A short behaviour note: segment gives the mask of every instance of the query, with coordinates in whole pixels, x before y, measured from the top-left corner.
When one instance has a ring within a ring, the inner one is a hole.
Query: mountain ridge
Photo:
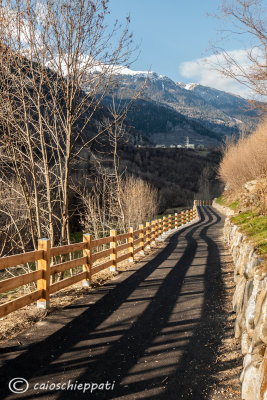
[[[163,122],[158,132],[142,128],[140,132],[155,144],[170,144],[170,133],[172,137],[171,143],[180,144],[184,143],[185,136],[189,136],[191,140],[195,140],[195,135],[202,131],[195,144],[209,145],[218,145],[225,137],[233,134],[238,135],[242,132],[249,132],[255,128],[259,120],[258,110],[251,108],[249,101],[237,95],[194,83],[185,84],[181,82],[175,82],[167,76],[148,71],[134,71],[123,67],[116,70],[114,80],[118,82],[104,102],[109,103],[108,97],[114,96],[118,103],[122,101],[131,101],[137,91],[146,86],[139,100],[143,101],[145,117],[140,106],[140,102],[132,106],[131,117],[128,121],[137,129],[143,116],[149,127],[152,123],[148,121],[147,109],[150,108],[150,119],[155,120],[159,119],[157,112],[164,113],[167,109],[163,107],[168,105],[168,111],[165,117],[165,127]],[[187,121],[186,127],[184,118],[180,125],[177,121],[181,120],[181,114]],[[178,114],[170,113],[169,107]],[[206,136],[203,129],[207,131]],[[133,112],[135,106],[137,109]]]

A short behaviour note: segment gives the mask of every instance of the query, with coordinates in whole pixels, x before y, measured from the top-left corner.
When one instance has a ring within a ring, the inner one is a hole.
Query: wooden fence
[[[28,263],[37,262],[37,269],[31,272],[11,278],[0,281],[0,293],[5,293],[31,283],[36,282],[35,290],[30,293],[0,305],[0,318],[18,309],[37,301],[37,306],[41,308],[49,308],[49,303],[50,295],[60,290],[76,283],[82,281],[83,286],[89,286],[93,275],[107,268],[115,272],[118,264],[127,259],[132,263],[136,254],[142,252],[157,240],[163,233],[187,223],[195,218],[197,211],[196,206],[200,201],[196,200],[192,209],[171,215],[146,223],[146,226],[140,225],[138,230],[133,231],[133,228],[129,228],[127,233],[118,235],[115,230],[110,230],[110,236],[104,238],[93,240],[90,234],[83,234],[83,242],[56,247],[50,247],[50,239],[42,239],[38,240],[38,250],[16,255],[0,258],[0,270]],[[83,267],[80,271],[74,275],[63,279],[56,282],[52,279],[55,274],[61,274],[71,270],[77,267]],[[96,251],[102,246],[108,247],[101,251]],[[68,257],[68,261],[62,261],[62,256]],[[100,260],[104,258],[104,262],[95,262]],[[77,258],[78,251],[82,256]],[[55,262],[60,259],[59,263]]]
[[[194,205],[198,206],[211,205],[212,205],[213,200],[194,200]]]

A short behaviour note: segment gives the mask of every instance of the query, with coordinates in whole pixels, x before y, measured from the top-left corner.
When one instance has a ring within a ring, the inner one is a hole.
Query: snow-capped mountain
[[[136,92],[146,85],[141,97],[132,108],[130,114],[130,121],[133,126],[140,130],[154,142],[184,143],[184,137],[189,135],[190,138],[200,144],[217,144],[226,135],[237,134],[241,131],[254,129],[258,121],[257,110],[251,108],[248,101],[238,96],[194,83],[185,84],[181,82],[175,82],[166,76],[146,71],[133,71],[125,67],[119,67],[114,74],[117,84],[112,94],[120,101],[127,101],[133,97]],[[110,98],[105,98],[107,104]]]

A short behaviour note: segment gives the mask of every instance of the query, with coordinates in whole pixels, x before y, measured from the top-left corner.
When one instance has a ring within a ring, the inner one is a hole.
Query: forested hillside
[[[219,195],[222,188],[221,184],[216,177],[218,164],[220,159],[220,151],[201,152],[192,150],[169,148],[164,149],[146,148],[137,148],[122,146],[120,154],[121,160],[120,165],[121,169],[125,168],[128,173],[138,176],[151,183],[159,190],[160,198],[160,207],[161,211],[169,207],[188,205],[192,204],[193,198],[204,198],[209,199]]]

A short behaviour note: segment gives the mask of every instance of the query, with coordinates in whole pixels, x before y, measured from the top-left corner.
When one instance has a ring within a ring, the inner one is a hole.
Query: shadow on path
[[[19,356],[6,362],[1,369],[1,400],[11,396],[6,383],[15,376],[21,376],[32,382],[44,382],[48,380],[56,382],[66,381],[70,379],[80,382],[117,382],[112,392],[97,392],[91,395],[77,391],[69,392],[65,391],[35,392],[31,390],[20,397],[24,399],[46,398],[53,399],[113,398],[128,399],[185,399],[204,400],[216,378],[210,375],[209,369],[216,363],[216,351],[220,343],[223,326],[221,305],[224,290],[221,277],[219,248],[216,242],[218,235],[217,226],[220,222],[220,218],[210,207],[200,208],[201,218],[199,222],[178,232],[168,239],[168,245],[141,268],[131,272],[129,277],[116,283],[112,282],[104,287],[102,298],[91,306],[81,304],[87,309],[71,322],[40,343],[32,344]],[[194,262],[194,275],[185,276]],[[188,293],[182,290],[186,278]],[[79,303],[67,308],[80,308]],[[181,307],[181,311],[177,310],[177,301]],[[201,307],[198,305],[201,297]]]
[[[208,249],[207,264],[204,277],[205,281],[204,300],[201,318],[198,325],[195,327],[194,334],[191,338],[190,342],[184,352],[176,371],[172,376],[161,398],[162,399],[207,400],[212,387],[216,382],[216,378],[218,349],[222,339],[224,326],[223,321],[224,313],[223,309],[224,299],[224,289],[221,272],[220,251],[218,245],[219,233],[216,226],[221,221],[221,217],[211,208],[207,206],[206,211],[207,215],[214,215],[215,221],[211,224],[207,225],[201,229],[199,236],[207,243]]]

